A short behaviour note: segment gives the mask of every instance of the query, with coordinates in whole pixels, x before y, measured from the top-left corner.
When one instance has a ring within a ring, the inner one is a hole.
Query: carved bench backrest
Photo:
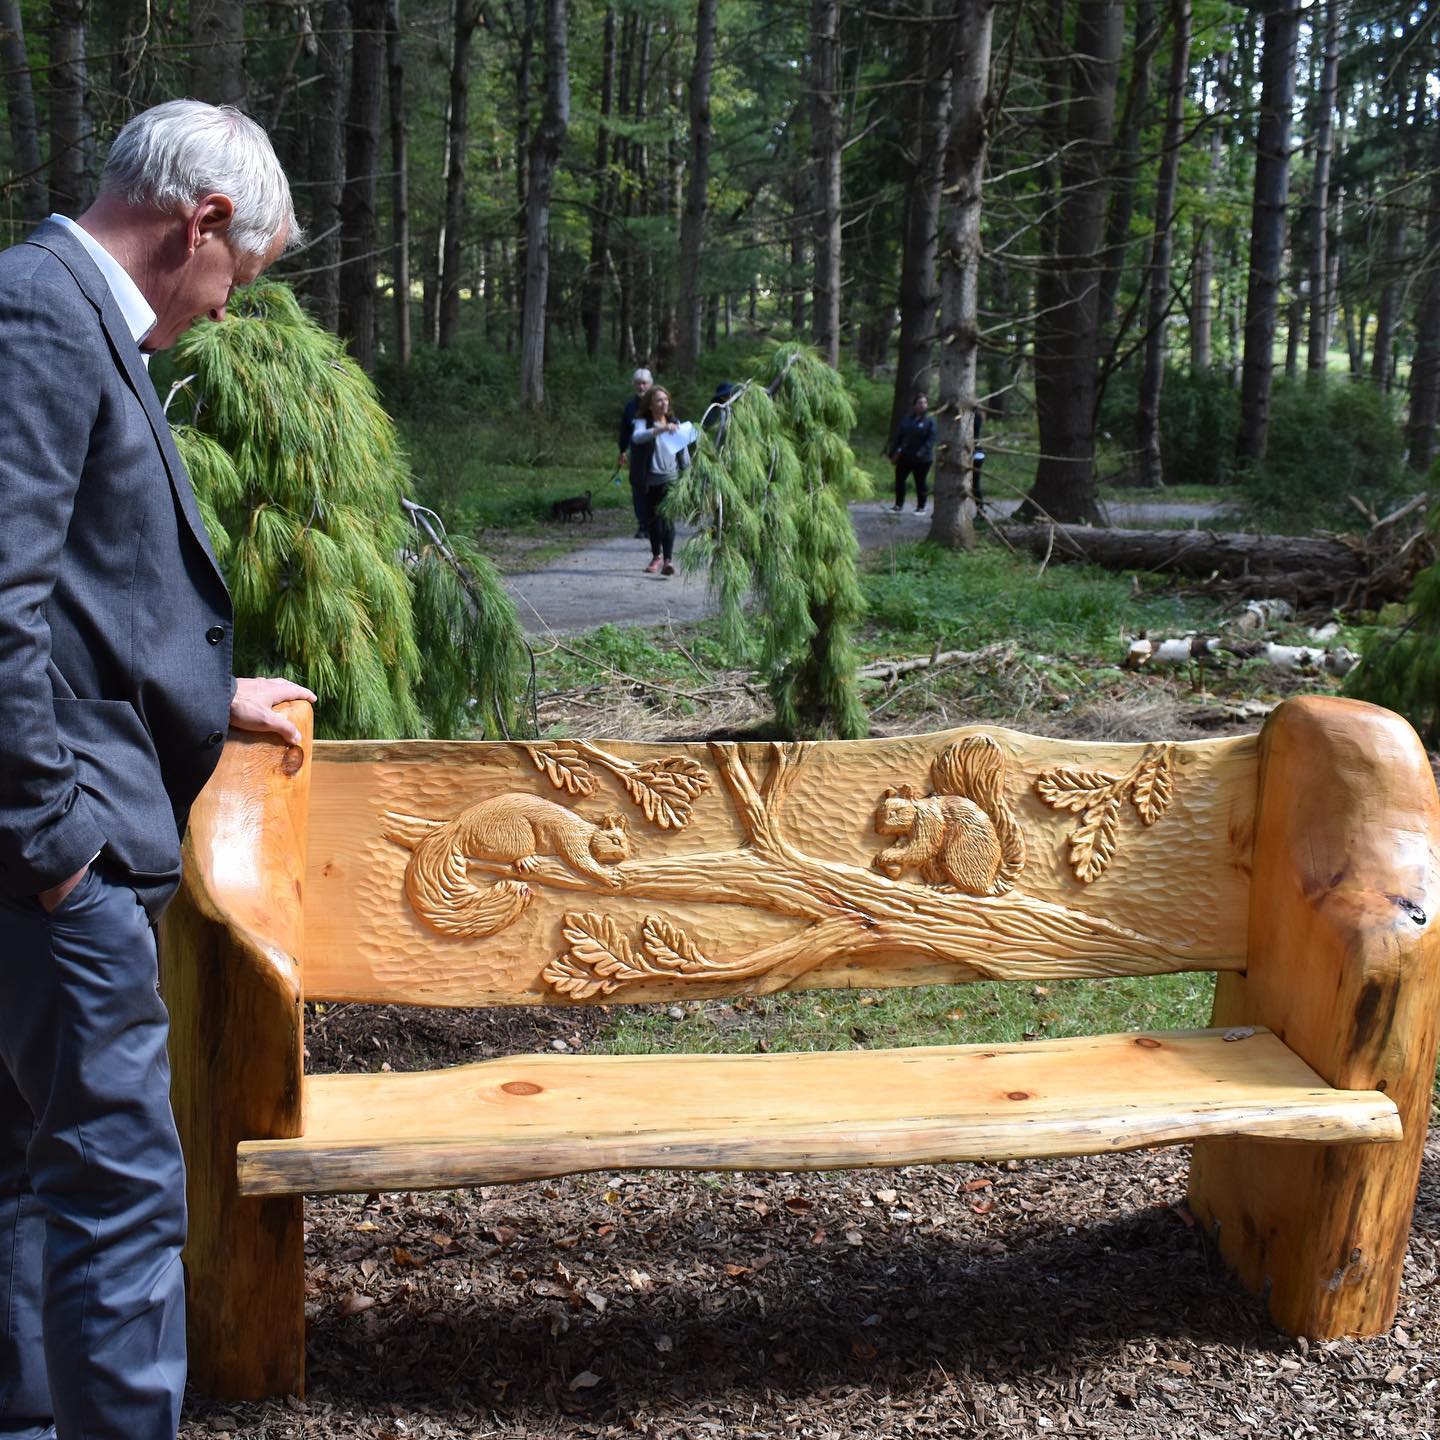
[[[939,734],[853,743],[649,745],[612,742],[322,742],[315,747],[304,902],[304,990],[309,998],[437,1005],[652,1001],[777,990],[1244,968],[1257,776],[1255,736],[1171,745],[1078,744],[977,726]]]

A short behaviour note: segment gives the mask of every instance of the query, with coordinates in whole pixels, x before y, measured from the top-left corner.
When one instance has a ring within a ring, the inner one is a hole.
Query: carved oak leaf
[[[1145,826],[1153,825],[1168,808],[1173,796],[1172,767],[1173,747],[1165,746],[1141,761],[1136,770],[1131,798]]]
[[[1036,782],[1036,788],[1042,799],[1053,808],[1077,811],[1086,810],[1117,785],[1117,778],[1102,772],[1077,770],[1061,767],[1041,775]]]
[[[1077,878],[1083,883],[1089,883],[1098,877],[1107,867],[1114,855],[1116,846],[1120,800],[1119,795],[1111,795],[1085,811],[1080,824],[1070,837],[1070,861]]]
[[[711,785],[710,776],[699,763],[689,757],[673,756],[647,762],[621,772],[619,776],[635,803],[641,807],[647,821],[663,829],[682,829],[691,819],[693,801]]]
[[[662,971],[683,974],[697,974],[715,969],[713,962],[700,951],[685,932],[660,916],[646,916],[642,932],[644,949],[651,965]]]
[[[642,978],[645,972],[637,963],[631,943],[612,918],[591,912],[565,914],[561,932],[570,945],[569,952],[548,963],[541,975],[556,990],[579,999],[611,993],[625,981]]]
[[[544,747],[528,744],[523,746],[537,770],[544,772],[555,788],[575,795],[588,796],[594,792],[596,781],[586,760],[573,745],[561,743]]]

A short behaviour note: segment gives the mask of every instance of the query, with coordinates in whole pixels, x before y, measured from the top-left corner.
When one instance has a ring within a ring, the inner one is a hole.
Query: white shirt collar
[[[86,230],[69,217],[56,213],[48,218],[66,227],[84,247],[105,279],[135,342],[139,345],[155,326],[157,316],[132,278],[119,262]],[[150,357],[147,353],[144,357],[147,365]]]

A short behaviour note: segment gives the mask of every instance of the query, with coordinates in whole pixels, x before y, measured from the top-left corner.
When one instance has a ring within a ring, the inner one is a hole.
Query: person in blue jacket
[[[636,538],[645,538],[649,532],[649,516],[647,508],[647,475],[632,447],[634,426],[642,399],[653,384],[652,374],[648,368],[638,368],[633,372],[632,383],[633,393],[624,406],[619,428],[619,457],[617,461],[617,470],[629,460],[629,474],[633,507],[637,523]]]
[[[894,465],[895,483],[895,511],[903,510],[909,476],[914,476],[916,493],[916,512],[924,511],[927,503],[926,481],[933,461],[936,436],[935,421],[928,415],[928,396],[923,391],[915,395],[912,412],[903,418],[885,452]]]

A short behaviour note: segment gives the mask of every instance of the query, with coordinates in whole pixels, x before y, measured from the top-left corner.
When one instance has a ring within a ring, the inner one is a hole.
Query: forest
[[[1097,519],[1097,436],[1110,441],[1109,461],[1140,487],[1236,481],[1303,490],[1310,482],[1272,442],[1274,423],[1345,437],[1344,486],[1382,491],[1430,468],[1440,410],[1440,44],[1433,6],[1368,0],[1128,0],[654,0],[646,5],[552,0],[0,0],[0,58],[9,117],[0,163],[6,241],[51,211],[78,214],[92,196],[108,139],[136,109],[182,93],[242,107],[266,125],[291,176],[307,241],[276,270],[390,396],[418,393],[466,371],[445,352],[508,358],[516,377],[507,405],[564,413],[554,376],[558,356],[691,378],[716,346],[750,336],[800,338],[841,369],[891,386],[890,426],[929,388],[941,430],[933,538],[968,544],[973,513],[968,477],[977,408],[992,446],[1024,462],[1033,512],[1060,520]]]

